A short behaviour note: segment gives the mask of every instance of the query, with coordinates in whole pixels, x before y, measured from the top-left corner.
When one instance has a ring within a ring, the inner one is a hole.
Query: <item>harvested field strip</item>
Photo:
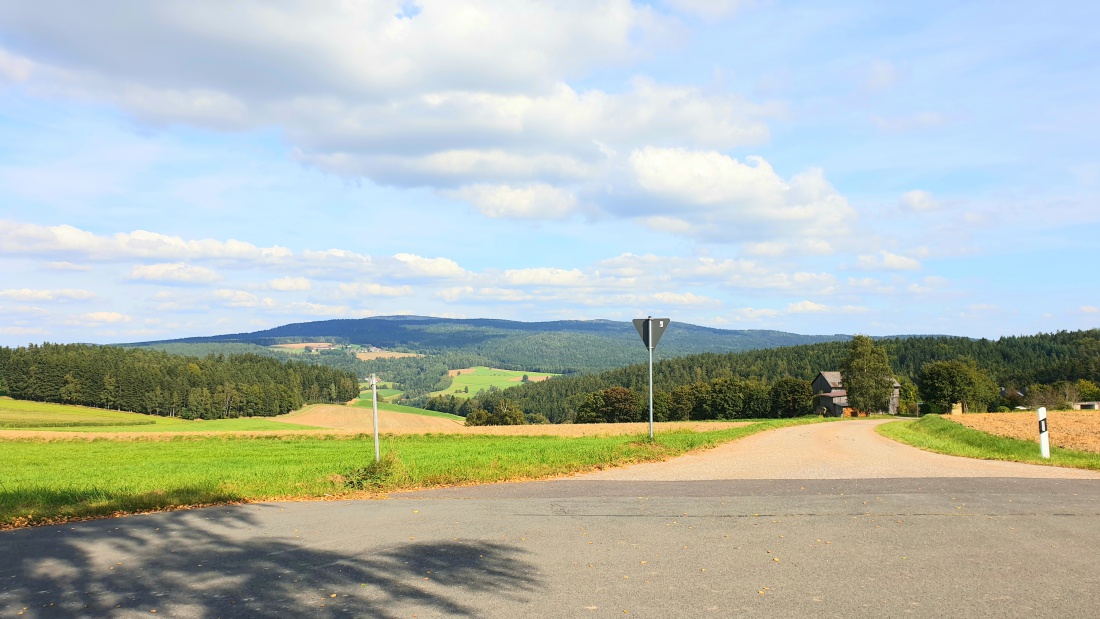
[[[1081,451],[1100,452],[1100,412],[1092,411],[1050,411],[1047,416],[1049,436],[1052,446]],[[950,420],[968,427],[991,434],[1029,441],[1038,442],[1038,415],[1034,411],[1019,413],[988,413],[951,416]]]
[[[1089,452],[1052,447],[1050,460],[1041,457],[1037,442],[994,435],[974,429],[955,422],[950,418],[937,415],[927,415],[916,421],[902,421],[880,425],[875,429],[878,433],[888,438],[925,450],[950,455],[990,460],[1000,460],[1096,470],[1100,470],[1100,454]]]
[[[0,489],[0,528],[201,504],[240,501],[367,496],[347,489],[343,477],[372,461],[373,441],[368,434],[346,436],[203,437],[183,436],[166,441],[136,440],[55,441],[0,440],[0,461],[6,462],[5,479]],[[690,450],[714,446],[762,430],[788,425],[821,421],[816,418],[789,420],[772,420],[714,432],[672,432],[658,434],[653,444],[636,435],[569,438],[555,437],[501,437],[480,435],[411,435],[388,437],[383,443],[384,452],[394,454],[408,475],[398,488],[410,488],[542,478],[672,457]]]

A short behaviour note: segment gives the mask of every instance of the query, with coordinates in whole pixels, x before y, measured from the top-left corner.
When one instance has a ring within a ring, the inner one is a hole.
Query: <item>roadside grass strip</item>
[[[875,429],[880,435],[914,447],[942,454],[989,460],[998,460],[1096,470],[1100,470],[1100,454],[1052,447],[1050,459],[1041,458],[1038,442],[998,436],[966,427],[937,415],[927,415],[915,421],[901,421],[879,425]]]
[[[762,421],[735,428],[708,432],[681,431],[658,433],[651,444],[645,435],[581,437],[464,435],[442,434],[388,436],[381,445],[389,463],[373,469],[373,439],[371,435],[176,436],[160,440],[132,439],[0,440],[0,462],[5,462],[5,473],[0,483],[0,529],[141,512],[248,501],[341,498],[366,498],[394,490],[548,478],[636,463],[665,460],[693,450],[704,449],[770,429],[826,421],[816,417]]]

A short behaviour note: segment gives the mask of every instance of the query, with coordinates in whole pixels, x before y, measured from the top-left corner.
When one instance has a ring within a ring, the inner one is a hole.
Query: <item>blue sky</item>
[[[714,327],[820,333],[940,333],[987,337],[1100,326],[1096,247],[1100,232],[1100,38],[1098,5],[1078,2],[845,3],[687,0],[530,3],[456,0],[411,2],[22,2],[0,2],[0,345],[48,341],[122,342],[257,330],[291,322],[397,314],[519,319],[626,319],[651,314]]]

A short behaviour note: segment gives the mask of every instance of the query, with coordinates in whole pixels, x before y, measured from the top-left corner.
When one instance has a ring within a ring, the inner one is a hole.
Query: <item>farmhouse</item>
[[[837,371],[823,371],[812,381],[813,395],[813,405],[815,413],[830,417],[842,417],[848,407],[847,391],[843,386],[842,374]],[[898,412],[900,396],[900,385],[895,379],[889,406],[888,413],[894,415]]]

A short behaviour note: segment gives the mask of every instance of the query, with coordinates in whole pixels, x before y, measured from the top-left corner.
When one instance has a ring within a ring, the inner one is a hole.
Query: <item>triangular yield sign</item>
[[[645,319],[634,319],[633,322],[647,349],[655,349],[658,342],[670,323],[670,319],[666,318],[647,318]],[[649,338],[650,330],[652,330],[653,342],[650,343]]]

